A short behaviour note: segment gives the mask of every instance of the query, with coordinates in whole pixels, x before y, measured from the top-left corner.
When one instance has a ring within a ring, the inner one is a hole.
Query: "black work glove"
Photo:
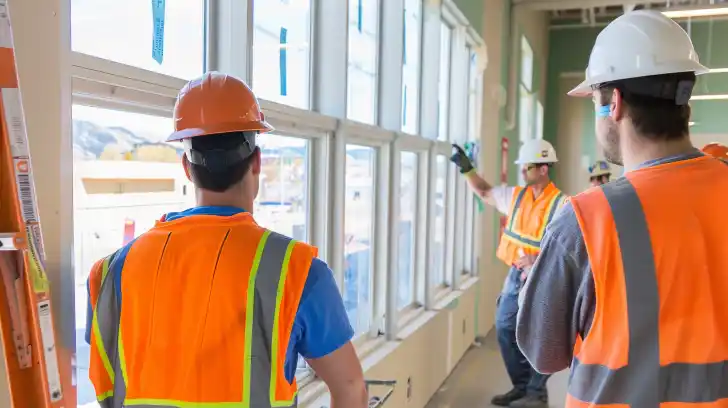
[[[463,174],[470,172],[474,169],[473,165],[471,161],[467,156],[466,152],[457,144],[452,144],[453,153],[451,157],[450,156],[450,161],[454,163],[459,169],[460,173]]]

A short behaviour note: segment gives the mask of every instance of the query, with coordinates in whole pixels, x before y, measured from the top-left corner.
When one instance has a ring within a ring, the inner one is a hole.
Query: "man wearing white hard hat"
[[[526,360],[517,345],[515,335],[519,293],[539,252],[540,241],[546,226],[565,200],[565,196],[549,179],[549,168],[557,162],[556,152],[549,142],[537,138],[526,142],[521,146],[516,164],[520,165],[526,187],[501,185],[493,186],[478,175],[461,146],[454,145],[451,161],[457,165],[473,190],[486,202],[494,206],[500,212],[509,217],[496,255],[511,268],[498,301],[496,316],[496,329],[501,353],[513,386],[511,391],[493,398],[492,403],[498,406],[547,408],[548,396],[546,385],[548,376],[537,373]]]
[[[700,62],[688,34],[675,22],[656,11],[640,10],[621,15],[600,32],[589,59],[585,81],[569,93],[592,98],[596,109],[596,139],[608,162],[625,166],[623,177],[572,197],[548,227],[530,277],[523,290],[517,326],[517,343],[537,371],[550,374],[571,367],[566,407],[728,407],[728,243],[725,233],[728,217],[724,204],[728,199],[728,165],[694,149],[689,138],[690,100],[697,76],[709,71]]]
[[[611,173],[611,169],[609,165],[606,161],[602,160],[598,160],[593,164],[588,167],[589,173],[589,179],[591,187],[599,186],[608,183],[610,180]]]

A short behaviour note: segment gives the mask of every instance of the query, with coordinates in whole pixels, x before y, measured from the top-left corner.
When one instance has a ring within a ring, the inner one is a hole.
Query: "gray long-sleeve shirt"
[[[541,251],[529,274],[528,279],[520,294],[516,336],[519,347],[536,371],[543,373],[554,373],[568,368],[571,364],[575,342],[578,334],[584,339],[591,326],[596,305],[595,287],[585,243],[573,207],[567,202],[547,227],[541,242]],[[644,163],[638,167],[647,167],[670,162],[690,159],[703,155],[696,150],[688,154],[660,159]]]

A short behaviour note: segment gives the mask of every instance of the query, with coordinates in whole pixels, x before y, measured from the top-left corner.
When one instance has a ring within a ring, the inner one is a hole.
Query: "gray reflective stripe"
[[[614,370],[599,364],[581,364],[576,358],[572,366],[569,393],[577,399],[596,404],[625,404],[635,408],[659,408],[661,402],[711,402],[728,397],[728,361],[702,364],[692,364],[678,363],[660,367],[659,334],[659,312],[660,304],[655,264],[650,235],[639,196],[627,178],[621,178],[601,187],[610,206],[619,242],[625,279],[629,336],[628,366]]]
[[[294,245],[295,241],[276,233],[271,232],[266,243],[260,260],[258,272],[255,283],[255,294],[253,332],[251,351],[250,407],[261,408],[271,408],[271,368],[274,363],[272,345],[273,328],[276,311],[277,294],[284,260],[289,245]],[[296,407],[295,401],[291,407]]]
[[[114,280],[111,272],[113,261],[117,257],[113,256],[109,260],[108,270],[102,281],[94,311],[99,328],[99,332],[105,352],[114,370],[114,395],[104,400],[102,407],[117,408],[122,408],[123,397],[125,394],[124,390],[119,388],[124,384],[118,360],[117,343],[120,312],[114,288]]]
[[[114,405],[113,398],[108,398],[101,401],[98,401],[99,407],[102,408],[114,408]]]

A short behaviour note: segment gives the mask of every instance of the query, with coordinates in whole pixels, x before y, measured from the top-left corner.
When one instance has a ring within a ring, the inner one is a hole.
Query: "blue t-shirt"
[[[354,334],[345,309],[341,295],[332,273],[327,264],[318,258],[314,258],[304,287],[290,338],[285,365],[286,378],[292,383],[295,374],[299,354],[308,359],[320,358],[334,352],[352,339]],[[167,214],[166,220],[170,221],[187,216],[198,215],[232,216],[245,210],[234,207],[205,206]],[[121,274],[126,256],[134,240],[116,253],[110,271],[114,279],[117,298],[121,301]],[[92,318],[92,309],[89,298],[87,309],[86,342],[90,344],[90,334]]]

